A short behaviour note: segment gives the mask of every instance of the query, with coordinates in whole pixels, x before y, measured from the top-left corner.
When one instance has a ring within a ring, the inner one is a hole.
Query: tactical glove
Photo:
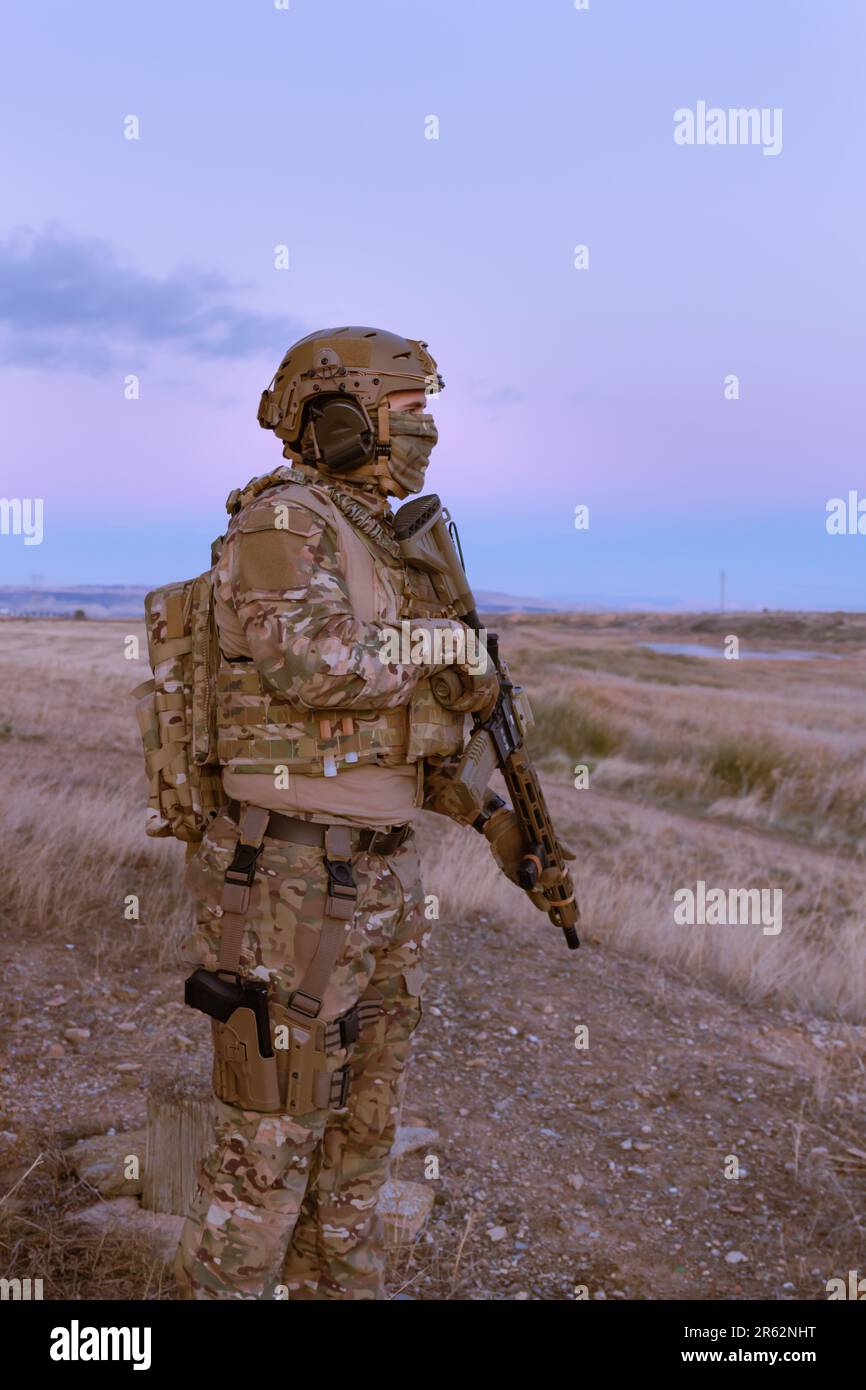
[[[492,813],[483,826],[483,833],[490,844],[491,852],[499,867],[508,879],[519,886],[517,870],[526,853],[526,847],[518,818],[512,810],[504,806]],[[534,906],[545,913],[549,911],[551,903],[544,895],[543,888],[552,886],[559,879],[559,871],[552,866],[543,871],[535,888],[530,890],[524,889]],[[559,848],[565,860],[573,860],[576,856],[570,848],[559,841]]]
[[[431,686],[436,699],[448,710],[459,712],[477,712],[482,718],[487,718],[492,711],[498,698],[500,686],[499,678],[492,665],[483,673],[479,673],[476,667],[465,664],[454,663],[443,667],[431,679]]]

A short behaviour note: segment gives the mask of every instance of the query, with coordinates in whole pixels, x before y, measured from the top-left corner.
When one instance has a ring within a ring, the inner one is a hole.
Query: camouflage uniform
[[[353,862],[359,890],[357,914],[324,1004],[329,1017],[341,1014],[371,987],[381,995],[383,1007],[377,1021],[364,1029],[351,1058],[353,1081],[347,1110],[296,1118],[241,1110],[216,1100],[216,1133],[182,1237],[178,1273],[189,1297],[381,1298],[382,1256],[376,1228],[375,1200],[388,1171],[388,1161],[400,1110],[404,1072],[412,1033],[419,1020],[423,954],[431,924],[424,918],[417,853],[412,838],[388,858],[362,852]],[[266,839],[256,882],[241,965],[271,980],[277,1001],[284,1004],[298,980],[298,965],[308,960],[326,887],[321,851]],[[237,834],[236,825],[222,817],[215,822],[189,868],[188,881],[198,899],[197,930],[186,946],[189,959],[215,969],[220,921],[213,914]]]
[[[183,1294],[191,1298],[381,1298],[383,1254],[375,1211],[398,1121],[411,1036],[419,1020],[423,957],[429,935],[411,826],[425,796],[463,746],[467,711],[488,709],[496,679],[457,661],[458,689],[445,706],[433,697],[430,676],[453,662],[394,661],[381,640],[402,631],[402,621],[463,637],[466,629],[422,565],[406,565],[386,497],[419,493],[437,429],[420,409],[426,393],[443,385],[424,343],[360,326],[314,333],[290,348],[259,406],[258,423],[275,432],[291,462],[231,493],[229,530],[216,552],[211,586],[218,641],[217,668],[196,692],[215,713],[215,744],[227,805],[209,826],[186,871],[198,909],[185,957],[233,992],[267,985],[270,1026],[283,1014],[304,1014],[282,1056],[263,1061],[261,1033],[241,1036],[214,1012],[216,1133],[181,1239],[176,1267]],[[251,893],[228,883],[239,866],[258,846]],[[333,873],[351,863],[357,895],[342,896]],[[305,1073],[308,1040],[328,1034]],[[230,1095],[263,1105],[259,1110],[226,1103]],[[245,1029],[255,1013],[238,1007]]]
[[[381,1011],[351,1050],[352,1081],[347,1109],[299,1116],[244,1110],[217,1100],[215,1135],[182,1236],[175,1269],[185,1297],[381,1298],[383,1254],[375,1217],[378,1192],[388,1173],[411,1037],[420,1017],[421,964],[431,925],[424,917],[417,851],[412,836],[387,857],[367,850],[353,855],[358,907],[323,1001],[322,1017],[336,1019],[362,997],[381,999]],[[404,720],[416,695],[414,731],[423,728],[427,750],[449,752],[461,743],[464,715],[448,715],[428,697],[430,666],[384,664],[379,655],[380,624],[357,617],[347,582],[345,553],[337,543],[338,529],[304,506],[296,470],[279,469],[229,501],[236,511],[214,573],[223,644],[232,650],[231,613],[236,614],[253,660],[224,658],[219,671],[220,757],[235,789],[245,776],[258,790],[277,764],[289,767],[310,754],[310,708],[365,711],[365,731],[380,729],[372,744],[357,743],[357,758],[405,773],[407,732],[401,747],[376,722],[376,712],[394,708]],[[322,850],[265,836],[247,916],[240,963],[242,971],[269,981],[272,1000],[285,1006],[310,960],[321,928],[326,881]],[[235,821],[221,814],[187,865],[187,882],[197,901],[196,928],[183,949],[187,962],[215,970],[220,938],[220,893],[239,832]],[[372,542],[391,619],[406,611],[443,615],[430,593],[425,607],[419,584],[382,544],[390,533],[389,509],[382,511]],[[359,774],[345,763],[345,738],[339,778],[295,778],[295,785],[323,795]],[[294,526],[274,541],[273,508],[290,501]],[[281,698],[288,702],[285,716],[275,714]],[[343,818],[308,814],[318,821]]]

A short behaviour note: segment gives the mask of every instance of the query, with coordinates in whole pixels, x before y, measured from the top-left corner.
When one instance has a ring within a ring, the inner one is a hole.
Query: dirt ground
[[[549,772],[544,781],[560,832],[576,848],[575,878],[586,911],[580,951],[568,952],[560,934],[513,889],[486,910],[476,891],[464,913],[450,897],[434,930],[425,1014],[416,1038],[403,1122],[432,1126],[439,1140],[396,1164],[399,1177],[422,1181],[426,1153],[438,1157],[434,1213],[418,1240],[389,1261],[389,1291],[418,1299],[825,1299],[827,1280],[864,1266],[866,1200],[866,1025],[845,1015],[811,1008],[694,967],[687,953],[659,959],[632,934],[625,949],[608,927],[623,901],[623,880],[653,869],[672,848],[684,882],[726,863],[760,863],[770,875],[838,885],[859,913],[865,877],[862,857],[811,844],[781,829],[709,817],[611,790],[575,795],[567,778]],[[110,933],[83,932],[77,916],[40,934],[8,919],[0,953],[3,1003],[0,1081],[0,1273],[44,1278],[46,1298],[172,1298],[174,1281],[162,1254],[144,1238],[88,1234],[65,1218],[97,1196],[70,1171],[61,1151],[77,1138],[142,1127],[150,1071],[169,1062],[206,1079],[211,1061],[208,1025],[182,1003],[182,977],[169,945],[155,949],[152,924],[140,952],[131,936],[116,950]],[[438,818],[426,817],[418,830],[432,892],[452,873],[454,832]],[[181,871],[179,852],[160,860],[162,878]],[[140,872],[154,875],[153,864],[142,850]],[[459,872],[474,880],[472,855]]]
[[[431,958],[434,966],[416,1046],[403,1123],[431,1125],[441,1138],[427,1150],[440,1160],[433,1217],[418,1243],[391,1259],[389,1288],[422,1299],[572,1299],[579,1285],[593,1298],[822,1298],[826,1280],[862,1263],[866,1029],[733,1002],[668,967],[626,957],[589,935],[575,954],[539,915],[536,929],[473,915],[471,920],[439,922]],[[3,950],[3,993],[13,1004],[3,1068],[4,1126],[17,1134],[3,1178],[7,1184],[22,1176],[38,1149],[47,1156],[12,1196],[20,1217],[3,1236],[16,1270],[57,1277],[52,1297],[172,1296],[172,1277],[157,1259],[103,1239],[101,1249],[54,1223],[48,1271],[40,1226],[45,1213],[92,1203],[95,1195],[58,1168],[57,1152],[79,1137],[143,1125],[149,1066],[173,1058],[206,1079],[211,1054],[207,1027],[181,1003],[178,973],[109,968],[86,951],[60,943]],[[90,1028],[88,1040],[63,1044],[61,1056],[34,1058],[34,1043],[69,1026]],[[399,1162],[398,1176],[423,1181],[423,1154]],[[729,1154],[740,1159],[739,1179],[724,1177]],[[575,1048],[575,1027],[589,1028],[588,1048]],[[850,1185],[860,1155],[859,1203]],[[609,813],[641,816],[640,809],[617,805]]]

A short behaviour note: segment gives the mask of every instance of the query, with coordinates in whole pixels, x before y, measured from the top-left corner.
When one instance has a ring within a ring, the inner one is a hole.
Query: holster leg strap
[[[223,910],[218,967],[218,972],[238,974],[244,928],[257,861],[267,829],[270,813],[262,807],[245,805],[240,813],[239,836],[232,861],[225,873],[221,901]]]
[[[353,873],[351,834],[349,826],[331,825],[325,830],[324,863],[328,878],[328,886],[323,924],[316,951],[303,979],[289,1000],[289,1007],[310,1019],[316,1018],[320,1011],[324,994],[345,941],[347,926],[354,919],[358,892]]]

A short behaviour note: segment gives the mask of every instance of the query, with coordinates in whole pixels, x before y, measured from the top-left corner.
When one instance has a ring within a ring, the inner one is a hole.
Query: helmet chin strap
[[[391,436],[390,431],[390,406],[386,400],[379,403],[377,410],[377,420],[378,428],[377,449],[381,446],[384,453],[386,448],[389,455],[390,453]]]
[[[379,403],[377,410],[377,435],[376,456],[371,469],[380,489],[384,496],[393,495],[401,500],[409,495],[405,488],[394,479],[390,472],[391,437],[390,428],[390,407],[387,400]]]
[[[387,459],[382,459],[373,466],[380,491],[386,496],[393,495],[401,500],[409,495],[406,489],[393,478],[390,473]]]

